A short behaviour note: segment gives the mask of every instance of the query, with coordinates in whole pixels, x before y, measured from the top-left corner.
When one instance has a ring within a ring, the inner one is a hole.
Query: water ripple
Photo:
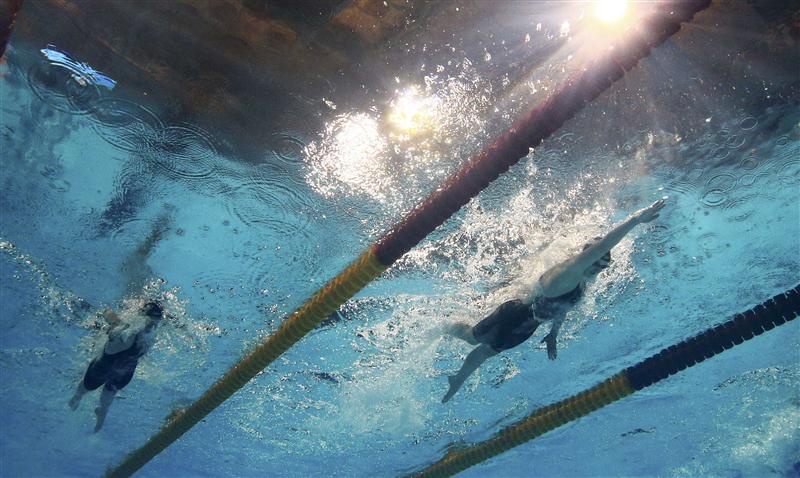
[[[695,184],[689,181],[685,181],[675,179],[670,181],[664,186],[665,190],[675,193],[683,195],[689,195],[695,191]]]
[[[674,231],[668,226],[662,223],[657,223],[652,225],[649,229],[647,236],[647,241],[653,244],[660,245],[665,243],[669,241],[674,235]]]
[[[778,170],[778,177],[781,182],[785,184],[795,184],[800,182],[800,160],[792,160],[787,162],[780,166]]]
[[[288,162],[302,162],[304,158],[305,145],[301,140],[290,134],[286,133],[281,133],[279,134],[273,135],[271,143],[272,143],[272,148],[277,157]]]
[[[718,252],[723,250],[728,246],[722,242],[717,234],[712,232],[707,232],[709,233],[702,234],[698,239],[699,244],[702,249],[708,253],[713,252]]]
[[[758,120],[751,116],[750,116],[743,118],[740,122],[740,128],[743,130],[751,130],[755,128],[758,124]]]
[[[756,156],[750,156],[743,159],[739,164],[739,168],[745,170],[754,170],[759,168],[762,163],[760,159]]]
[[[755,174],[747,173],[739,177],[737,181],[737,186],[742,187],[748,187],[752,186],[757,183],[759,179],[764,178],[769,176],[765,173]]]
[[[750,195],[743,196],[730,200],[723,206],[723,210],[729,214],[727,219],[731,222],[742,222],[750,218],[755,211],[754,207],[750,203],[751,200],[759,196],[759,194],[748,194]],[[751,206],[751,208],[745,209],[746,206]]]
[[[746,136],[734,134],[729,137],[726,143],[726,146],[731,149],[737,149],[741,147],[745,144],[746,140]]]
[[[719,146],[713,150],[712,153],[712,158],[715,160],[722,160],[728,157],[730,153],[730,151],[727,147],[723,146]]]
[[[117,98],[104,98],[96,103],[94,113],[92,127],[108,143],[124,151],[133,152],[152,145],[158,134],[163,128],[163,124],[156,114],[138,103]]]
[[[692,282],[702,280],[705,276],[702,257],[696,256],[683,256],[680,262],[681,272],[687,280]]]
[[[733,188],[736,184],[737,178],[733,174],[729,173],[720,173],[713,176],[706,181],[706,187],[709,189],[716,189],[724,192],[728,191]]]
[[[142,150],[145,159],[167,174],[171,178],[181,180],[193,180],[207,178],[214,175],[219,154],[211,136],[206,132],[198,127],[187,124],[167,126],[157,131],[156,135],[146,145]]]
[[[703,193],[701,199],[701,203],[706,206],[711,207],[716,207],[724,204],[727,199],[725,192],[719,189],[709,189]]]
[[[248,226],[265,226],[273,230],[293,235],[299,229],[305,229],[309,221],[309,215],[302,212],[310,207],[310,203],[294,189],[276,180],[270,182],[254,181],[246,181],[232,190],[228,195],[226,206],[231,214]],[[306,235],[305,231],[301,235]]]

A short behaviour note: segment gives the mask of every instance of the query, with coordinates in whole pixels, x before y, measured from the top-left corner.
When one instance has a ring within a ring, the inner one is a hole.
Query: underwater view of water
[[[772,79],[769,55],[757,57],[761,69],[740,77],[706,56],[709,49],[724,53],[726,35],[688,25],[686,36],[666,43],[300,342],[138,472],[143,477],[288,476],[396,476],[410,474],[439,459],[447,450],[483,440],[537,409],[581,391],[655,353],[800,283],[800,77]],[[567,53],[511,82],[499,66],[512,47],[477,53],[443,47],[429,53],[425,66],[359,107],[319,101],[297,115],[321,116],[324,126],[313,132],[270,131],[275,146],[254,163],[228,154],[216,132],[189,122],[166,121],[158,108],[131,100],[122,87],[83,81],[74,66],[12,42],[0,80],[2,163],[0,170],[0,476],[100,476],[157,432],[175,410],[186,407],[314,293],[483,147],[558,85],[574,61]],[[620,401],[463,472],[462,476],[800,476],[800,324],[794,321]],[[543,272],[634,212],[665,196],[668,200],[658,220],[637,227],[614,248],[612,265],[587,285],[584,299],[568,314],[560,335],[558,360],[548,361],[541,327],[530,340],[487,361],[447,404],[440,400],[471,347],[442,333],[455,320],[475,324],[506,300],[522,296]],[[87,394],[75,412],[67,405],[88,364],[106,343],[103,309],[128,310],[145,296],[127,292],[130,258],[159,221],[168,225],[146,258],[146,294],[163,302],[168,316],[131,382],[118,395],[101,430],[93,434],[98,392]],[[520,44],[548,44],[540,23]]]

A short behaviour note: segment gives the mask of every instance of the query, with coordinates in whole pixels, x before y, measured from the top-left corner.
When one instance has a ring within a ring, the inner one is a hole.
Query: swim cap
[[[147,316],[154,319],[163,319],[163,309],[161,305],[156,302],[151,301],[144,304],[141,309],[141,312]]]

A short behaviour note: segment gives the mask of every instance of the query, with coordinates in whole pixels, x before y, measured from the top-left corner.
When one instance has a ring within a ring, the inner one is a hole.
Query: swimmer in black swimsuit
[[[585,281],[593,278],[602,270],[608,267],[611,260],[610,251],[620,240],[638,224],[647,223],[657,218],[665,203],[662,199],[645,208],[634,213],[605,236],[585,245],[581,253],[547,270],[538,280],[531,293],[523,300],[516,299],[505,302],[488,316],[473,327],[465,323],[452,324],[448,333],[478,347],[471,351],[458,373],[448,378],[450,387],[442,402],[447,402],[458,390],[469,376],[486,360],[502,351],[515,347],[530,338],[542,322],[551,322],[550,332],[540,341],[546,344],[548,356],[553,361],[557,356],[556,338],[567,312],[582,298]]]
[[[160,303],[151,301],[145,303],[137,313],[143,319],[138,327],[132,327],[129,321],[124,323],[112,310],[106,310],[104,314],[111,327],[108,332],[108,339],[101,356],[96,358],[90,363],[69,404],[73,410],[77,409],[83,395],[104,385],[101,395],[99,407],[95,409],[96,419],[95,432],[99,431],[103,424],[106,414],[118,391],[125,387],[131,381],[139,360],[149,349],[154,339],[156,327],[165,314]]]
[[[137,299],[132,301],[137,304],[135,312],[122,314],[126,320],[122,320],[113,310],[107,309],[103,314],[106,321],[110,326],[107,332],[108,339],[100,356],[92,360],[69,403],[71,409],[76,410],[83,396],[88,392],[104,386],[101,394],[99,405],[95,410],[96,418],[95,432],[100,430],[117,392],[129,384],[132,378],[139,360],[148,350],[154,340],[156,328],[164,316],[164,309],[158,301]],[[146,239],[123,264],[128,297],[141,296],[153,274],[146,262],[152,250],[162,237],[169,224],[169,217],[165,213],[159,219]]]

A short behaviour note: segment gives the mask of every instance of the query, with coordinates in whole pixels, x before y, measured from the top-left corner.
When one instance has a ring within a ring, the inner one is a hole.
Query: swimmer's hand
[[[552,333],[548,333],[541,341],[541,343],[546,343],[548,356],[549,360],[554,360],[557,358],[557,354],[556,335]]]
[[[648,207],[640,210],[634,213],[634,217],[635,216],[638,223],[646,223],[650,222],[659,217],[660,210],[664,207],[665,203],[665,197],[664,199],[660,199]]]

